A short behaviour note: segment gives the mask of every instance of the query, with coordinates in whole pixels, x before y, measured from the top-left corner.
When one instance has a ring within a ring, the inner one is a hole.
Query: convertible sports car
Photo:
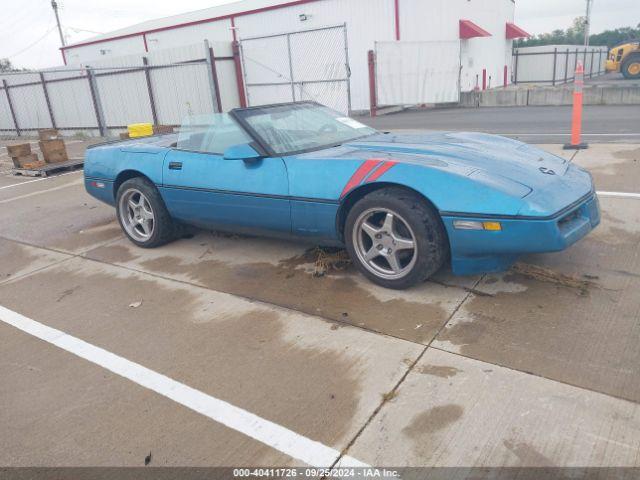
[[[428,133],[417,135],[399,135],[377,131],[312,101],[237,109],[225,114],[192,117],[180,127],[179,133],[96,145],[88,150],[85,165],[85,183],[88,193],[116,207],[118,220],[129,239],[139,247],[157,247],[175,238],[181,224],[245,233],[296,236],[324,245],[344,245],[360,271],[374,282],[386,287],[402,289],[425,280],[449,260],[456,275],[506,270],[522,253],[561,251],[589,233],[600,221],[599,206],[590,174],[576,165],[539,149],[510,139],[479,133]]]

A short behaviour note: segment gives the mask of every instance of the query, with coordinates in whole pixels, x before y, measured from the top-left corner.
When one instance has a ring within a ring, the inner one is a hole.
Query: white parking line
[[[640,193],[615,192],[603,191],[596,191],[599,196],[607,197],[628,198],[640,199]]]
[[[4,307],[0,305],[0,321],[73,354],[172,400],[229,428],[242,433],[266,445],[308,465],[320,467],[330,467],[342,454],[337,450],[298,434],[288,429],[217,398],[213,397],[136,363],[63,332],[45,325]],[[338,466],[370,467],[350,456],[343,456]]]
[[[0,187],[0,190],[16,187],[36,182],[55,179],[56,178],[68,175],[80,173],[83,171],[81,170],[65,173],[50,177],[45,177],[27,181]]]
[[[73,186],[79,185],[83,183],[83,180],[79,179],[78,180],[44,190],[33,192],[27,194],[21,195],[7,199],[0,200],[0,204],[3,204],[18,200],[27,198],[63,189]]]

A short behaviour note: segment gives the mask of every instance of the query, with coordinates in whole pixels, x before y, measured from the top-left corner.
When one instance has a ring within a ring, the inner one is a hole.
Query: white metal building
[[[442,65],[448,64],[448,76],[441,76],[440,83],[457,92],[503,84],[510,81],[512,40],[527,34],[513,25],[515,0],[243,0],[239,2],[141,23],[62,48],[62,55],[66,65],[81,65],[116,57],[199,43],[206,39],[212,42],[231,42],[261,36],[346,24],[346,40],[348,68],[350,75],[350,105],[353,110],[366,110],[370,107],[368,51],[379,50],[381,55],[378,74],[381,82],[392,79],[382,69],[393,69],[401,84],[416,76],[413,86],[384,84],[377,87],[382,103],[435,103],[440,99],[450,99],[448,94],[424,95],[424,90],[434,90],[427,80],[437,77]],[[312,66],[315,61],[315,51],[306,46],[307,63]],[[390,50],[389,42],[399,42],[405,45],[401,51]],[[430,67],[419,69],[411,68],[417,58]],[[410,47],[417,42],[421,43],[420,48]],[[324,45],[317,45],[317,52],[323,49]]]

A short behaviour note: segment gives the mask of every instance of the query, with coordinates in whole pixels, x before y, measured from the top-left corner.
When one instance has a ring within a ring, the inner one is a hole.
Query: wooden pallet
[[[12,169],[12,173],[15,175],[38,177],[45,177],[57,173],[74,170],[82,168],[84,162],[84,158],[73,158],[63,162],[48,164],[38,168],[33,169],[17,168]]]

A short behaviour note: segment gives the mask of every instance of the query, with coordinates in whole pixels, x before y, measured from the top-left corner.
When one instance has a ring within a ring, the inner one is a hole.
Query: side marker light
[[[458,220],[454,220],[453,225],[455,229],[462,230],[478,230],[497,231],[501,231],[502,227],[500,222],[486,222],[476,221]]]

